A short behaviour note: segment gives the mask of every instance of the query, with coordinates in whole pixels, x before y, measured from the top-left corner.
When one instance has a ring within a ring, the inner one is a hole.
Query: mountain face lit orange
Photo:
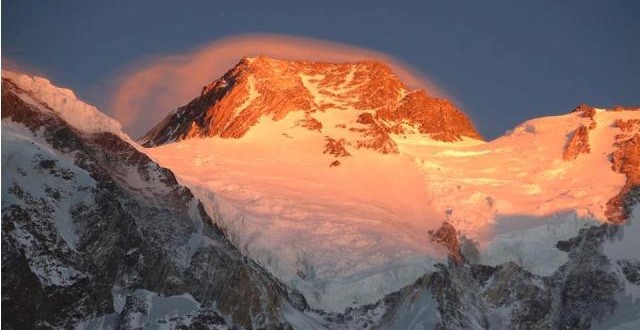
[[[413,294],[447,300],[452,289],[467,292],[469,286],[493,294],[504,281],[535,280],[537,290],[553,290],[565,284],[551,281],[573,267],[598,267],[592,284],[610,296],[622,287],[624,273],[614,267],[634,267],[623,261],[635,257],[635,240],[614,238],[624,231],[625,237],[637,237],[637,211],[630,206],[637,195],[640,112],[632,109],[617,111],[581,106],[569,114],[528,120],[498,140],[479,140],[469,121],[448,102],[405,87],[385,65],[375,61],[335,64],[323,62],[285,61],[262,57],[245,59],[223,77],[205,86],[194,100],[171,115],[148,135],[146,150],[121,131],[120,124],[77,99],[72,91],[52,86],[48,80],[3,71],[3,151],[3,166],[12,185],[3,195],[3,222],[3,238],[22,248],[9,257],[12,263],[28,260],[43,290],[66,290],[67,284],[89,293],[94,283],[78,281],[88,276],[143,303],[140,308],[170,323],[154,305],[169,304],[198,309],[196,299],[211,301],[199,291],[214,281],[219,313],[235,315],[234,323],[250,326],[252,311],[281,302],[289,314],[281,316],[278,308],[263,310],[267,323],[306,319],[308,306],[333,313],[363,313],[371,304],[385,309],[389,297],[399,297],[403,314],[419,306],[428,315],[438,315],[433,301],[413,300]],[[123,277],[102,279],[103,268],[84,268],[98,257],[117,263],[124,254],[126,258]],[[166,282],[152,271],[160,259],[170,285],[165,297],[138,287],[140,273],[160,288]],[[114,221],[124,221],[141,230],[106,231]],[[265,289],[249,306],[236,302]],[[175,295],[173,285],[187,278],[179,288],[195,295]],[[117,313],[129,313],[133,310],[124,303]],[[106,321],[89,314],[91,325]],[[94,237],[106,237],[96,245]],[[394,323],[393,317],[378,321]]]
[[[141,140],[159,163],[175,172],[219,219],[218,224],[228,232],[245,253],[262,264],[284,282],[303,292],[313,307],[337,311],[355,304],[352,295],[358,295],[357,304],[374,302],[379,296],[367,289],[373,280],[381,292],[391,292],[397,283],[410,283],[428,269],[430,260],[451,260],[454,264],[479,263],[493,266],[516,261],[538,276],[548,276],[568,260],[567,254],[556,247],[556,242],[569,239],[594,224],[616,222],[631,215],[625,205],[634,177],[627,167],[612,163],[609,154],[633,168],[633,142],[640,129],[634,123],[640,111],[614,111],[583,106],[565,115],[533,119],[523,123],[504,136],[489,142],[480,139],[469,120],[447,100],[431,97],[418,90],[409,90],[386,65],[376,61],[340,63],[280,60],[261,56],[242,60],[226,74],[200,89],[199,96],[167,117]],[[585,169],[604,169],[596,175]],[[400,271],[402,279],[390,280]]]
[[[6,1],[2,4],[1,243],[1,329],[216,329],[363,330],[640,329],[640,67],[640,1],[511,1],[407,1],[130,1],[117,5],[104,1]]]
[[[342,130],[356,132],[362,137],[352,143],[355,148],[370,148],[385,153],[397,153],[399,149],[389,134],[405,134],[409,130],[414,130],[441,141],[457,141],[463,137],[480,138],[479,134],[465,115],[449,101],[427,96],[424,90],[411,90],[397,78],[386,65],[375,61],[367,61],[352,63],[336,63],[280,60],[260,56],[256,58],[245,58],[222,77],[203,88],[200,96],[171,114],[143,138],[143,145],[152,146],[186,138],[219,136],[225,138],[239,138],[260,120],[272,119],[276,121],[286,117],[290,112],[299,111],[305,115],[298,125],[322,132],[322,124],[314,117],[318,112],[355,110],[359,112],[357,125],[343,125]]]

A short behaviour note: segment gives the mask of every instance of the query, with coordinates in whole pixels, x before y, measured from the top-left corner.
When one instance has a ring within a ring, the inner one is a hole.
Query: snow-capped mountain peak
[[[234,71],[203,89],[201,96],[166,120],[175,131],[189,122],[193,136],[174,134],[180,141],[145,150],[129,140],[112,120],[75,98],[71,91],[57,88],[44,79],[3,72],[2,125],[2,223],[4,328],[201,328],[387,329],[590,328],[638,328],[640,267],[637,255],[640,187],[640,112],[635,109],[604,110],[582,105],[570,114],[528,120],[501,138],[487,142],[460,133],[455,119],[449,130],[450,103],[404,88],[384,65],[372,61],[347,64],[315,63],[324,73],[309,72],[310,62],[244,58]],[[438,121],[421,110],[425,103],[429,105]],[[219,119],[198,122],[198,115]],[[294,90],[290,98],[279,95]]]
[[[397,146],[390,134],[421,134],[439,141],[458,141],[465,137],[477,139],[481,138],[468,118],[449,101],[428,96],[424,90],[411,90],[400,81],[386,65],[377,61],[364,61],[349,63],[338,63],[280,60],[262,56],[252,58],[244,58],[221,78],[204,87],[200,96],[168,116],[141,139],[145,146],[157,146],[168,142],[200,137],[242,138],[256,126],[296,118],[285,127],[281,127],[275,134],[296,135],[295,128],[301,128],[315,132],[319,137],[334,140],[344,139],[346,149],[368,148],[384,153],[398,153]],[[274,136],[262,136],[269,139]]]

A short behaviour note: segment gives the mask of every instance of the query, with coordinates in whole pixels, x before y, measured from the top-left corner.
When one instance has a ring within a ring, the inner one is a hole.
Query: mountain
[[[254,58],[244,58],[221,78],[204,87],[200,96],[168,116],[141,139],[142,145],[151,146],[197,137],[240,138],[259,122],[267,119],[280,120],[295,112],[300,114],[300,118],[292,127],[301,127],[323,134],[327,140],[327,147],[338,155],[346,155],[346,151],[334,151],[333,143],[349,136],[346,143],[353,148],[369,148],[385,153],[397,153],[397,147],[389,135],[419,132],[441,141],[459,141],[462,137],[481,138],[469,119],[449,101],[428,96],[423,90],[411,90],[395,77],[389,68],[380,62],[370,61],[351,63],[334,63],[278,60],[262,56]]]
[[[371,90],[395,90],[389,86],[401,86],[393,76],[376,63],[336,64],[282,61],[260,57],[252,60],[246,59],[220,79],[205,87],[201,96],[168,117],[144,138],[147,145],[168,142],[147,151],[160,163],[173,170],[204,204],[235,245],[289,286],[301,291],[313,308],[336,312],[374,302],[437,269],[436,264],[446,261],[446,251],[427,234],[438,229],[445,220],[464,238],[469,261],[495,267],[512,261],[536,275],[549,276],[569,260],[569,252],[556,249],[556,242],[573,238],[584,228],[601,223],[620,223],[631,215],[623,200],[637,183],[636,139],[640,112],[631,110],[613,111],[583,105],[567,114],[526,121],[504,136],[488,142],[478,139],[478,135],[449,124],[449,132],[467,132],[444,142],[441,135],[416,129],[416,121],[403,120],[404,131],[385,131],[385,143],[395,151],[386,154],[377,148],[358,147],[368,115],[352,103],[342,108],[336,107],[347,89],[351,100],[369,100]],[[234,103],[244,105],[239,113],[259,118],[233,134],[226,130],[242,117],[215,117],[229,109],[225,93],[210,103],[205,102],[211,93],[231,87],[236,76],[246,78],[247,86],[240,88]],[[302,104],[318,88],[327,108],[312,111],[314,125],[303,125],[311,115],[292,104]],[[294,97],[279,99],[277,93],[257,92],[257,81],[269,82],[265,89],[291,86]],[[423,114],[435,123],[445,123],[456,111],[439,118],[421,103],[408,112]],[[345,88],[330,87],[348,81],[359,81],[355,76],[385,88]],[[160,132],[178,132],[186,126],[195,127],[199,135],[156,135]],[[208,118],[205,125],[175,118]],[[385,108],[371,115],[372,123],[378,123]],[[309,76],[314,75],[317,87],[310,88]],[[311,68],[324,68],[318,72],[299,74]],[[584,169],[598,169],[598,176]]]
[[[160,166],[122,132],[118,123],[78,100],[70,90],[54,87],[48,80],[2,71],[2,329],[77,328],[84,329],[107,328],[127,329],[156,327],[223,328],[234,325],[250,328],[287,328],[288,324],[281,309],[305,308],[306,304],[300,295],[286,288],[255,263],[242,255],[213,223],[201,204],[188,189],[180,185],[171,171]]]
[[[583,104],[567,114],[528,120],[498,139],[483,142],[463,114],[446,102],[400,87],[393,102],[385,92],[402,85],[382,64],[371,62],[340,64],[281,61],[261,57],[242,60],[238,66],[203,90],[201,96],[172,114],[144,138],[145,149],[122,132],[118,123],[45,80],[3,71],[2,124],[2,328],[155,329],[226,329],[230,328],[311,329],[631,329],[640,327],[640,170],[640,112],[636,109],[598,109]],[[422,101],[401,110],[398,101],[414,93],[443,107],[426,106]],[[312,96],[311,110],[298,105],[298,97],[280,97],[287,90],[303,99]],[[366,144],[377,130],[381,143]],[[370,101],[381,107],[357,105],[357,100]],[[307,68],[320,67],[309,79]],[[360,81],[348,88],[340,87],[346,82]],[[245,79],[245,88],[231,88]]]

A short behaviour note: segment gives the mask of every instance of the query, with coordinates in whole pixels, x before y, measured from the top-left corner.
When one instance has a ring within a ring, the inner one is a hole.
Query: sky
[[[523,121],[531,118],[566,113],[582,102],[601,107],[624,106],[640,106],[640,1],[387,1],[133,1],[2,1],[2,63],[18,62],[23,69],[45,75],[56,84],[73,89],[80,98],[111,115],[115,85],[126,71],[159,57],[186,53],[220,39],[248,33],[269,33],[324,40],[384,53],[420,72],[452,98],[472,119],[481,133],[488,139],[496,138]],[[141,116],[139,125],[125,126],[125,130],[136,138],[157,123],[157,119],[180,104],[168,104],[160,109],[147,109],[149,116]],[[199,94],[199,90],[193,90],[193,98]]]

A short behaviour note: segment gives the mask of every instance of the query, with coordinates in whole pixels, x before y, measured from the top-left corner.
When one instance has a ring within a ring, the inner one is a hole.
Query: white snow
[[[147,322],[162,319],[168,320],[170,317],[182,315],[196,310],[200,308],[200,304],[189,294],[185,294],[167,297],[158,296],[156,293],[141,289],[138,289],[134,294],[146,300],[149,307],[148,312],[145,317]]]
[[[477,262],[481,264],[496,266],[511,261],[515,262],[529,271],[541,275],[550,275],[569,259],[567,255],[556,248],[557,242],[575,237],[579,230],[597,224],[592,218],[580,218],[573,212],[566,212],[541,217],[533,216],[514,216],[500,217],[492,228],[494,237],[485,245]]]
[[[320,88],[317,83],[325,77],[322,75],[317,75],[311,76],[300,73],[299,75],[303,84],[311,94],[314,102],[316,106],[321,106],[327,102],[327,98],[320,93]]]
[[[100,112],[98,109],[79,100],[77,98],[72,90],[55,86],[47,79],[39,77],[34,77],[6,70],[2,70],[2,77],[10,80],[28,93],[32,93],[35,99],[26,94],[18,95],[24,100],[29,103],[37,106],[42,109],[43,107],[36,99],[43,102],[69,124],[78,129],[89,133],[110,132],[119,136],[125,136],[122,132],[120,123]]]
[[[594,325],[592,329],[609,329],[628,330],[640,328],[640,286],[632,283],[626,279],[622,269],[618,266],[616,268],[618,272],[618,277],[622,279],[623,289],[616,294],[617,305],[614,313],[601,322]],[[633,205],[630,221],[624,225],[620,227],[616,236],[613,240],[604,242],[603,247],[604,254],[613,262],[620,260],[640,261],[640,204]]]
[[[617,303],[615,309],[611,315],[607,315],[603,320],[598,320],[593,323],[591,328],[595,330],[609,330],[613,329],[618,330],[635,330],[640,328],[640,286],[631,283],[625,280],[624,289],[616,294],[615,297]],[[625,277],[621,274],[622,278]]]
[[[416,133],[393,137],[400,149],[400,155],[386,155],[347,146],[353,156],[340,158],[341,166],[328,167],[335,158],[324,154],[324,136],[351,141],[358,138],[352,132],[335,127],[343,123],[353,128],[359,112],[352,109],[331,109],[311,114],[323,124],[322,134],[295,126],[305,115],[294,111],[278,122],[264,119],[240,139],[191,139],[150,149],[149,154],[163,165],[173,170],[186,185],[190,186],[240,249],[263,265],[285,283],[303,292],[312,307],[334,311],[375,301],[409,283],[432,269],[433,263],[444,261],[444,249],[429,242],[426,231],[437,228],[446,218],[466,236],[478,244],[480,261],[491,264],[513,261],[538,274],[548,274],[566,260],[566,253],[555,248],[556,241],[574,236],[580,228],[604,220],[605,203],[624,185],[624,175],[612,171],[608,158],[617,129],[611,127],[616,118],[640,118],[640,113],[631,111],[615,112],[596,111],[597,127],[589,132],[591,151],[570,162],[562,161],[562,152],[569,133],[589,120],[573,114],[535,119],[522,124],[508,135],[487,143],[469,139],[456,143],[442,143]],[[320,77],[302,76],[303,82],[320,104],[339,102],[328,93],[319,91],[315,81]],[[598,176],[585,169],[598,169]]]
[[[237,246],[288,284],[302,291],[314,306],[339,311],[349,306],[372,303],[384,295],[400,288],[431,269],[435,262],[442,261],[445,255],[442,248],[429,242],[427,231],[440,225],[441,221],[426,205],[422,174],[407,157],[383,156],[368,150],[353,151],[355,156],[341,159],[343,165],[332,169],[328,166],[335,158],[321,153],[324,148],[324,134],[293,126],[302,118],[293,114],[277,122],[266,122],[253,127],[243,139],[192,139],[148,150],[163,165],[173,169],[204,203],[207,209],[227,232]],[[317,118],[327,124],[336,113],[316,113]],[[280,132],[286,132],[294,138],[284,137]],[[333,125],[326,125],[329,132]]]

